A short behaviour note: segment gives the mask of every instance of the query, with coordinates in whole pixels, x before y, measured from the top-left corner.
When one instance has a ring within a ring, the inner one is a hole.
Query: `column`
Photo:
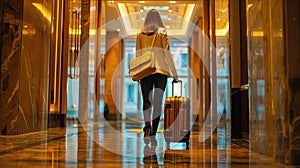
[[[79,122],[82,124],[86,124],[89,118],[89,87],[89,43],[88,38],[89,40],[90,19],[90,0],[81,0],[81,33],[80,40],[79,69],[79,114],[78,112]]]
[[[299,13],[300,2],[297,0],[286,0],[286,15],[287,35],[287,50],[288,76],[289,86],[288,94],[289,100],[288,104],[290,105],[288,110],[286,110],[287,115],[290,120],[290,124],[284,125],[285,128],[290,128],[290,133],[286,135],[289,140],[286,147],[288,148],[288,153],[284,158],[289,158],[288,163],[295,165],[300,165],[300,132],[300,103],[299,105],[300,99],[300,73],[299,69],[300,63],[300,47],[299,49],[300,41],[300,11]]]
[[[119,33],[115,31],[109,31],[107,32],[106,33],[106,50],[104,63],[105,65],[105,70],[104,74],[105,80],[104,101],[104,102],[108,109],[109,114],[108,115],[108,119],[113,120],[117,119],[117,110],[118,112],[117,106],[114,101],[112,96],[112,78],[115,71],[118,65],[118,61],[120,48],[119,41]],[[118,90],[117,86],[113,88]]]
[[[1,59],[1,70],[0,115],[0,134],[7,134],[12,135],[33,132],[43,130],[47,128],[48,96],[48,87],[49,79],[48,75],[50,51],[51,16],[49,17],[41,11],[52,11],[52,3],[48,1],[47,2],[35,3],[31,0],[2,0],[1,7],[4,12],[0,19],[2,20],[1,25],[2,38]]]

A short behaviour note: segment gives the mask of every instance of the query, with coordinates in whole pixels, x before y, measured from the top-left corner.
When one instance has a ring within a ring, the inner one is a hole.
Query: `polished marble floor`
[[[272,168],[277,167],[281,168],[290,167],[273,161],[269,158],[249,151],[246,146],[241,146],[242,142],[238,143],[234,143],[226,137],[230,137],[226,133],[223,128],[218,128],[218,131],[204,141],[201,140],[204,135],[199,133],[197,130],[192,131],[189,150],[184,143],[171,143],[169,150],[167,147],[160,129],[157,136],[158,144],[155,148],[144,144],[143,139],[143,134],[141,130],[142,124],[138,124],[129,122],[112,122],[104,124],[94,122],[86,125],[78,124],[77,121],[69,120],[67,124],[66,128],[51,128],[45,131],[23,135],[11,136],[0,136],[0,168],[22,168],[51,167],[55,168],[66,167],[70,168],[101,167],[200,167],[241,168],[245,167],[266,168]]]

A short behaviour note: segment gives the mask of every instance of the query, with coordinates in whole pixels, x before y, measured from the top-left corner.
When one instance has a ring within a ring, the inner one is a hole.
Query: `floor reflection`
[[[52,128],[46,131],[41,132],[15,136],[0,136],[0,144],[1,148],[0,155],[0,163],[1,167],[65,167],[71,168],[78,167],[226,167],[273,167],[292,167],[279,164],[274,162],[269,158],[251,152],[247,149],[231,143],[222,127],[212,136],[203,142],[199,142],[199,132],[194,130],[191,135],[190,150],[185,150],[185,143],[171,143],[170,149],[167,150],[162,132],[158,133],[157,138],[158,143],[156,147],[147,146],[143,142],[142,124],[128,122],[90,123],[83,126],[75,120],[70,120],[65,128]]]

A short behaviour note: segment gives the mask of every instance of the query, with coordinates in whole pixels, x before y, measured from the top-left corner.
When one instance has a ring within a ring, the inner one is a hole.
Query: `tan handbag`
[[[151,49],[141,55],[130,61],[130,64],[129,73],[132,78],[133,81],[137,81],[140,80],[156,71],[154,51],[152,50],[157,34],[155,33],[154,37],[151,44]]]

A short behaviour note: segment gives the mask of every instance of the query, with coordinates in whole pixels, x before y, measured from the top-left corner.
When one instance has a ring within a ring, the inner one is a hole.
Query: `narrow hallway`
[[[203,167],[237,168],[246,167],[280,168],[300,167],[300,11],[300,0],[294,0],[149,0],[145,1],[125,0],[0,0],[0,168],[37,168],[49,167],[53,168],[120,167]],[[141,55],[141,49],[152,51],[158,47],[162,52],[150,52],[154,60],[145,62],[158,63],[153,73],[149,75],[151,80],[145,82],[133,80],[131,62]],[[147,13],[154,10],[159,14],[151,32],[143,28],[153,27],[148,23]],[[167,143],[174,140],[183,141],[189,139],[189,147],[184,143],[172,143],[168,148]],[[158,142],[156,147],[148,146],[144,143],[156,144],[155,134],[159,123],[157,138]],[[173,80],[180,84],[178,88],[173,87]],[[170,68],[161,68],[166,63]],[[148,118],[152,110],[152,121]]]

